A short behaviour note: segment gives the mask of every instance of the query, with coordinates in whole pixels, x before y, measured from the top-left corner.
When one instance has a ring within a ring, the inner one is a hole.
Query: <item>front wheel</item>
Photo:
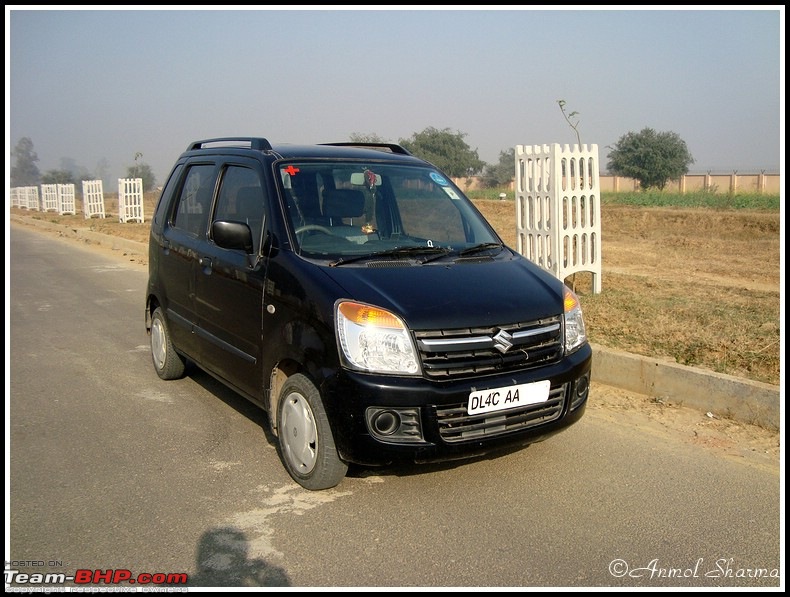
[[[295,481],[307,490],[321,490],[336,486],[346,475],[349,466],[340,460],[319,391],[308,378],[300,374],[295,374],[288,379],[283,387],[278,407],[278,435],[281,457],[288,472]]]
[[[151,317],[150,341],[152,358],[155,369],[160,378],[166,380],[180,379],[185,371],[186,363],[183,357],[176,352],[169,334],[168,326],[161,308],[157,307]]]

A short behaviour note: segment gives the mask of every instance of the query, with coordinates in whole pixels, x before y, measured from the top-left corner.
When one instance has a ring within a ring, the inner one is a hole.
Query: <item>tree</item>
[[[490,164],[486,165],[482,179],[483,186],[487,188],[495,188],[509,185],[515,179],[515,148],[511,148],[500,152],[498,163],[494,165]]]
[[[101,180],[105,185],[109,184],[109,161],[105,158],[101,158],[97,163],[95,170],[95,178]]]
[[[75,180],[73,174],[69,170],[61,169],[53,169],[45,172],[41,178],[41,182],[44,184],[75,184]]]
[[[129,176],[131,178],[138,178],[138,169],[141,162],[140,161],[143,156],[142,152],[136,152],[134,156],[134,166],[128,168]]]
[[[32,186],[37,185],[40,181],[41,176],[36,163],[39,159],[33,148],[33,143],[28,137],[23,137],[18,142],[15,148],[12,152],[12,156],[16,158],[16,165],[11,168],[10,179],[11,187]]]
[[[433,127],[428,127],[421,132],[413,134],[410,139],[401,139],[398,143],[415,155],[431,163],[451,177],[464,177],[477,174],[484,168],[485,162],[479,159],[477,150],[472,150],[464,140],[466,134],[459,132],[454,133],[448,128],[440,130]]]
[[[695,162],[684,141],[674,132],[666,132],[658,133],[650,128],[645,128],[638,133],[630,132],[622,136],[612,148],[608,156],[609,161],[607,167],[612,174],[636,179],[643,190],[653,187],[663,190],[669,180],[676,180],[688,172],[689,166]]]
[[[143,182],[143,191],[149,191],[153,189],[156,183],[155,177],[149,165],[141,161],[143,153],[137,152],[135,154],[135,165],[127,167],[127,178],[141,178]]]
[[[85,167],[77,165],[76,161],[73,158],[65,157],[60,158],[60,166],[59,170],[67,171],[71,173],[73,179],[77,181],[88,180],[92,178],[92,176]]]
[[[384,139],[377,134],[373,133],[363,133],[353,132],[349,138],[350,142],[363,144],[368,143],[388,143],[388,141]]]
[[[575,111],[568,113],[566,113],[565,109],[566,101],[561,99],[557,100],[563,116],[568,124],[575,132],[579,148],[581,149],[581,141],[580,134],[578,129],[579,121],[579,113]]]

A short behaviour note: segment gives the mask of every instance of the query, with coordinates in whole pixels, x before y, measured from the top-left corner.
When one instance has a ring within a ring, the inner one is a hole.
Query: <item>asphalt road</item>
[[[354,471],[336,489],[310,493],[292,482],[279,461],[264,415],[199,371],[176,382],[161,382],[151,366],[143,315],[146,268],[27,229],[12,226],[7,284],[6,372],[6,443],[7,516],[6,567],[23,574],[128,571],[130,575],[187,573],[190,586],[391,587],[632,587],[784,587],[779,543],[784,534],[779,470],[722,457],[700,447],[641,432],[637,426],[616,426],[590,409],[580,423],[547,441],[519,451],[456,465]]]

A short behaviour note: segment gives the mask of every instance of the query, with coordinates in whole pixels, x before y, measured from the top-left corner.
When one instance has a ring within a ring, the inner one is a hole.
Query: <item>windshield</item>
[[[304,256],[345,263],[372,255],[405,256],[420,255],[422,261],[433,252],[440,254],[454,253],[477,247],[501,246],[500,239],[471,203],[451,181],[433,168],[372,163],[325,162],[285,162],[278,164],[283,194],[295,239],[295,249]]]

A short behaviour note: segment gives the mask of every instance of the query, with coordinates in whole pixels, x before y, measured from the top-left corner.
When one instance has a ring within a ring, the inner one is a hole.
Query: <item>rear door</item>
[[[201,246],[206,244],[208,223],[217,176],[217,165],[212,162],[187,163],[182,184],[169,220],[163,227],[163,239],[159,261],[159,278],[167,300],[166,312],[173,341],[179,350],[200,363],[200,344],[197,339],[197,316],[195,308],[195,280]]]

